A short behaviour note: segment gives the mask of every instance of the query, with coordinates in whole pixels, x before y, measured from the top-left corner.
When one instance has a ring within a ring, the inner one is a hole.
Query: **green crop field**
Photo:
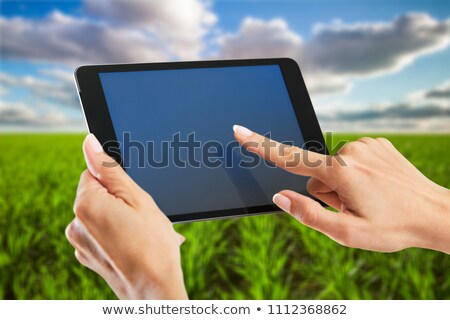
[[[372,253],[342,247],[326,237],[297,223],[286,214],[278,214],[227,220],[193,223],[176,225],[176,229],[188,239],[182,247],[182,259],[186,285],[191,298],[201,299],[371,299],[450,299],[450,255],[418,249],[411,249],[391,254]],[[77,262],[64,235],[64,229],[73,217],[72,207],[79,176],[85,166],[81,151],[82,135],[47,135],[1,134],[0,142],[0,299],[107,299],[115,297],[103,280]],[[396,135],[388,137],[424,174],[445,187],[450,188],[450,135]],[[342,136],[338,138],[357,139],[356,135]]]

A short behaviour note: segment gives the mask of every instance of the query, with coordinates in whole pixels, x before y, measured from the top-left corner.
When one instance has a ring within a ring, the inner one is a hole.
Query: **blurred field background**
[[[291,57],[299,63],[323,131],[344,132],[416,132],[387,136],[431,180],[450,188],[450,2],[439,0],[374,0],[358,1],[312,0],[291,1],[147,0],[97,0],[45,1],[13,0],[0,3],[0,299],[107,299],[115,297],[103,280],[77,262],[64,234],[65,227],[73,218],[72,208],[79,176],[85,166],[80,148],[86,128],[73,80],[73,70],[79,65],[191,60]],[[285,214],[278,214],[198,223],[180,224],[175,227],[188,239],[182,247],[183,266],[189,297],[196,299],[223,298],[240,299],[450,299],[450,256],[425,250],[413,249],[391,254],[380,254],[344,248],[322,235],[301,225]],[[358,135],[339,135],[337,139],[357,139]]]
[[[287,215],[278,214],[244,218],[176,225],[176,229],[188,238],[182,248],[183,269],[190,299],[440,299],[450,299],[450,256],[417,248],[391,254],[374,253],[344,248],[318,233],[300,225]],[[65,239],[64,230],[73,217],[72,207],[79,175],[85,167],[81,150],[82,134],[0,134],[0,273],[0,299],[108,299],[116,297],[102,279],[76,261],[72,248]],[[429,135],[393,135],[387,136],[401,152],[432,180],[446,187],[450,188],[450,135]],[[358,135],[338,135],[338,139],[356,140]]]

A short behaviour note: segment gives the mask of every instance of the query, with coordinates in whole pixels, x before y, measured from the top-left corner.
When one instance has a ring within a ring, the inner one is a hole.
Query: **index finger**
[[[318,177],[324,177],[326,173],[326,166],[329,160],[329,156],[300,148],[296,146],[292,146],[284,144],[278,142],[251,131],[247,128],[234,124],[233,129],[235,137],[240,144],[248,150],[273,163],[277,166],[284,169],[289,172],[299,175]]]

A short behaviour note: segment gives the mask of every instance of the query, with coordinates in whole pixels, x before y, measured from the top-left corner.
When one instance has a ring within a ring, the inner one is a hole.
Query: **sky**
[[[300,65],[323,131],[384,132],[410,131],[421,132],[450,132],[450,1],[351,0],[273,1],[256,0],[238,1],[167,0],[161,1],[144,0],[112,1],[103,0],[17,1],[6,0],[0,3],[0,131],[87,131],[73,81],[73,69],[84,64],[273,57],[292,57]]]

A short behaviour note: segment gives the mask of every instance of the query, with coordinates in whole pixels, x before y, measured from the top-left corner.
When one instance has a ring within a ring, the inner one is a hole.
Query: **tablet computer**
[[[294,60],[286,58],[265,59],[208,61],[82,66],[76,69],[75,76],[78,91],[88,128],[99,140],[108,154],[115,158],[138,185],[151,194],[161,209],[173,222],[190,221],[265,213],[280,211],[272,202],[272,195],[283,189],[290,189],[306,195],[306,178],[289,173],[259,158],[238,145],[234,138],[232,128],[234,124],[243,125],[256,132],[267,135],[273,139],[323,153],[327,152],[321,131],[298,65]]]

